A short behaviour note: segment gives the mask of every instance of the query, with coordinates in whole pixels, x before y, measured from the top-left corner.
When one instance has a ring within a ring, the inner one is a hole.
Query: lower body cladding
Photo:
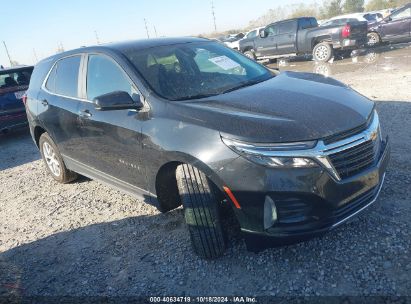
[[[237,201],[239,206],[234,207],[235,213],[241,227],[248,249],[252,251],[259,251],[270,247],[290,244],[305,240],[322,234],[338,226],[363,211],[375,202],[383,184],[390,154],[388,139],[382,143],[381,149],[373,163],[361,171],[337,181],[327,170],[321,167],[309,168],[275,169],[264,167],[253,163],[241,157],[224,167],[220,175],[232,192]],[[234,179],[232,172],[237,172]]]
[[[0,113],[0,132],[3,133],[16,129],[26,127],[28,126],[28,123],[26,114],[25,110],[22,111],[10,113],[8,112]]]

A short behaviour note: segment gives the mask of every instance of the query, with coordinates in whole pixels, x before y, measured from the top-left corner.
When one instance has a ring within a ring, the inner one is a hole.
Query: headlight
[[[287,156],[287,151],[295,151],[311,149],[315,147],[316,141],[289,143],[270,144],[254,143],[249,143],[222,137],[222,141],[231,149],[235,152],[243,156],[253,162],[259,164],[269,167],[282,168],[300,168],[315,167],[319,165],[311,158],[301,157]]]

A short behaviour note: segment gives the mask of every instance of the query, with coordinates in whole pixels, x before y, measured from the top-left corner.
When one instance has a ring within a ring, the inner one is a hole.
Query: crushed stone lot
[[[409,43],[398,46],[381,48],[376,61],[370,63],[361,55],[356,63],[352,58],[335,61],[327,67],[333,70],[331,76],[348,84],[361,93],[376,101],[385,133],[391,137],[392,153],[384,187],[377,202],[362,215],[321,237],[291,246],[269,249],[257,254],[248,252],[239,234],[233,232],[227,251],[222,258],[212,261],[200,260],[192,251],[181,208],[163,215],[155,208],[95,181],[84,178],[62,186],[49,177],[27,130],[0,136],[0,295],[47,296],[106,296],[163,295],[167,296],[242,295],[254,296],[271,295],[287,296],[316,295],[358,295],[411,296],[411,116],[411,49]],[[318,66],[310,62],[291,62],[279,69],[310,71]]]

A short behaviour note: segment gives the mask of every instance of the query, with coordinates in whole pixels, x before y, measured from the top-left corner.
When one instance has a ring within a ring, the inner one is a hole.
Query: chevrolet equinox
[[[226,243],[226,231],[220,207],[231,206],[249,250],[296,242],[325,232],[343,223],[375,202],[382,186],[389,157],[388,140],[381,135],[379,118],[373,102],[336,80],[309,73],[281,72],[271,70],[216,42],[198,38],[163,38],[87,47],[55,55],[40,62],[35,67],[26,97],[26,108],[32,136],[52,177],[61,184],[74,181],[79,174],[104,182],[140,198],[166,212],[183,205],[185,218],[195,253],[204,258],[214,258],[223,254]]]

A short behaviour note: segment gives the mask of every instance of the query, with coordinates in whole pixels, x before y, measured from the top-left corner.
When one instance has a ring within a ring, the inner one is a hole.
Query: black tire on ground
[[[256,60],[256,57],[254,52],[252,51],[254,50],[249,50],[245,52],[244,51],[244,55],[249,58],[255,60]]]
[[[367,42],[368,46],[374,46],[378,45],[381,41],[380,42],[380,37],[378,33],[372,32],[371,32],[367,34]]]
[[[333,56],[333,49],[331,45],[329,43],[325,42],[320,42],[314,46],[313,53],[313,57],[315,61],[322,62],[328,62]]]
[[[67,169],[62,158],[60,153],[57,147],[51,138],[48,133],[44,133],[40,136],[39,143],[40,151],[44,162],[48,171],[53,178],[60,183],[69,183],[77,178],[77,174],[74,172]]]
[[[220,218],[220,210],[219,201],[216,199],[217,195],[215,186],[201,171],[190,165],[184,164],[177,167],[177,183],[184,210],[186,225],[187,223],[193,248],[196,254],[203,258],[212,259],[219,257],[225,252],[225,239]]]

